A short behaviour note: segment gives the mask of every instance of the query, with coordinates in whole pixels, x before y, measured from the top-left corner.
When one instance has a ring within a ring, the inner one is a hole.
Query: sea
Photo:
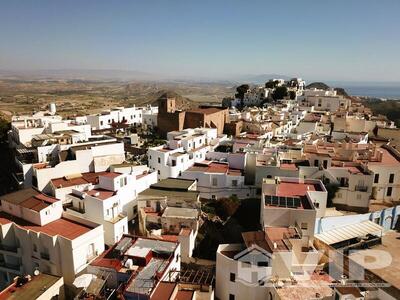
[[[400,84],[390,85],[355,85],[342,83],[335,86],[344,88],[349,95],[357,96],[361,96],[374,98],[387,99],[400,100]]]

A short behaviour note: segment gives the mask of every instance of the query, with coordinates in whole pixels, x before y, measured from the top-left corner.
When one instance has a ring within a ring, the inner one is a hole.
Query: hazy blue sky
[[[220,77],[241,74],[275,73],[333,80],[383,80],[400,81],[400,0],[364,0],[266,1],[171,0],[159,1],[144,0],[130,1],[100,1],[82,0],[76,1],[0,0],[0,69],[112,69],[137,70],[152,73],[180,76]]]

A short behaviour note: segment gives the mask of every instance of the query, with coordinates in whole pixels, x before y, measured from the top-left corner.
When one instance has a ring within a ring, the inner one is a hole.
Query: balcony
[[[68,206],[67,208],[78,213],[83,214],[85,213],[85,208],[80,207],[76,207],[71,205],[72,206]]]
[[[86,259],[87,263],[89,263],[99,255],[98,250],[95,251],[95,252],[91,254],[87,254]]]
[[[0,245],[0,253],[2,253],[14,255],[21,255],[21,251],[20,247],[16,246],[12,246],[1,244]]]
[[[366,186],[355,186],[355,191],[363,192],[367,192],[368,191],[368,187]]]
[[[47,253],[45,253],[41,252],[40,255],[41,259],[50,260],[50,255]]]
[[[0,270],[2,269],[6,272],[10,272],[10,270],[15,273],[15,272],[23,274],[22,273],[22,265],[18,264],[14,264],[3,261],[0,261]]]
[[[126,218],[127,218],[127,214],[125,212],[121,212],[119,213],[115,216],[105,220],[109,222],[111,222],[109,223],[115,224]]]

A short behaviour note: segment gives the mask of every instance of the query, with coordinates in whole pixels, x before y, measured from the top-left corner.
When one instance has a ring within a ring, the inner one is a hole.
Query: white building
[[[167,136],[167,145],[150,148],[148,150],[148,162],[150,169],[156,171],[158,174],[158,179],[163,179],[171,177],[175,178],[181,175],[182,172],[187,169],[195,163],[205,160],[206,154],[209,151],[214,147],[217,146],[220,138],[217,135],[217,130],[214,128],[198,128],[194,129],[186,129],[182,131],[177,131],[169,132]]]
[[[200,208],[201,204],[199,200],[199,192],[196,191],[197,187],[197,181],[177,178],[169,178],[160,181],[141,193],[138,198],[139,226],[140,233],[145,236],[161,237],[165,237],[169,240],[175,240],[180,242],[182,261],[189,262],[195,246],[195,242],[198,231],[199,225]]]
[[[157,127],[158,106],[150,106],[150,105],[143,108],[142,115],[142,123],[146,128],[151,129]]]
[[[314,181],[304,184],[291,179],[282,179],[279,184],[264,184],[261,200],[261,222],[263,230],[241,233],[245,244],[224,244],[219,246],[217,251],[216,272],[216,297],[221,300],[246,299],[266,300],[279,299],[289,300],[295,294],[300,299],[312,299],[318,294],[321,299],[331,299],[333,292],[329,286],[330,282],[325,280],[315,272],[315,268],[319,263],[319,252],[313,247],[315,221],[317,212],[313,202],[320,203],[317,195],[312,201],[313,195],[304,197],[304,193],[309,193],[305,186],[322,187],[320,182]],[[294,194],[302,194],[300,199]]]
[[[37,187],[39,190],[47,193],[51,193],[51,180],[56,178],[90,172],[99,172],[106,171],[111,165],[121,163],[125,161],[125,153],[123,143],[118,143],[113,142],[109,143],[94,143],[79,145],[72,145],[66,150],[59,151],[60,162],[54,165],[47,163],[42,163],[32,164],[32,171],[33,185]]]
[[[373,183],[372,196],[374,199],[381,200],[391,203],[400,199],[400,153],[391,147],[383,147],[376,150],[376,157],[371,158],[368,163],[368,168],[374,175]]]
[[[157,181],[157,177],[155,173],[148,173],[137,176],[112,172],[104,172],[98,175],[98,183],[94,185],[90,184],[72,189],[71,193],[66,195],[65,202],[72,204],[68,206],[67,211],[69,213],[103,225],[104,229],[104,240],[107,245],[112,245],[118,241],[124,234],[128,233],[128,222],[137,216],[137,204],[136,199],[138,194]],[[52,181],[52,184],[57,186],[60,181],[67,185],[69,184],[62,178]],[[70,183],[73,184],[85,180],[85,177],[72,179]]]
[[[103,226],[71,215],[63,213],[62,202],[56,199],[40,193],[32,189],[24,189],[1,197],[1,207],[0,230],[1,246],[0,255],[2,262],[0,269],[1,274],[0,278],[3,284],[10,282],[16,275],[33,274],[34,270],[38,269],[42,272],[63,277],[65,284],[71,285],[76,275],[87,267],[88,263],[104,250]]]
[[[346,98],[342,96],[337,95],[335,96],[308,96],[303,99],[300,101],[300,105],[304,106],[313,107],[315,111],[323,111],[336,112],[339,110],[346,110],[350,107],[351,103],[351,100]]]
[[[269,89],[266,88],[262,86],[258,87],[255,87],[251,89],[250,89],[244,94],[243,103],[244,106],[257,106],[261,105],[263,100],[267,98],[268,98],[269,93]]]
[[[127,108],[121,107],[117,107],[110,110],[106,110],[99,114],[89,115],[87,117],[87,123],[91,126],[93,130],[97,130],[108,129],[112,127],[113,125],[118,123],[125,124],[133,125],[133,126],[137,125],[142,124],[142,115],[143,111],[142,108],[133,107]]]
[[[245,178],[243,173],[243,169],[232,169],[228,163],[225,163],[206,161],[200,163],[196,163],[191,167],[182,173],[181,178],[196,180],[197,182],[197,189],[200,193],[201,198],[217,200],[219,198],[228,198],[232,196],[242,199],[253,197],[255,193],[255,189],[245,185]]]

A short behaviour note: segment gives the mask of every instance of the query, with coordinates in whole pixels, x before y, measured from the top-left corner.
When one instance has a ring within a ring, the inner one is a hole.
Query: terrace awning
[[[315,235],[316,239],[317,238],[326,244],[331,245],[341,242],[349,240],[355,238],[365,236],[368,234],[372,234],[376,235],[381,236],[382,231],[384,230],[383,227],[371,221],[367,220],[359,223],[348,225],[327,231]]]

